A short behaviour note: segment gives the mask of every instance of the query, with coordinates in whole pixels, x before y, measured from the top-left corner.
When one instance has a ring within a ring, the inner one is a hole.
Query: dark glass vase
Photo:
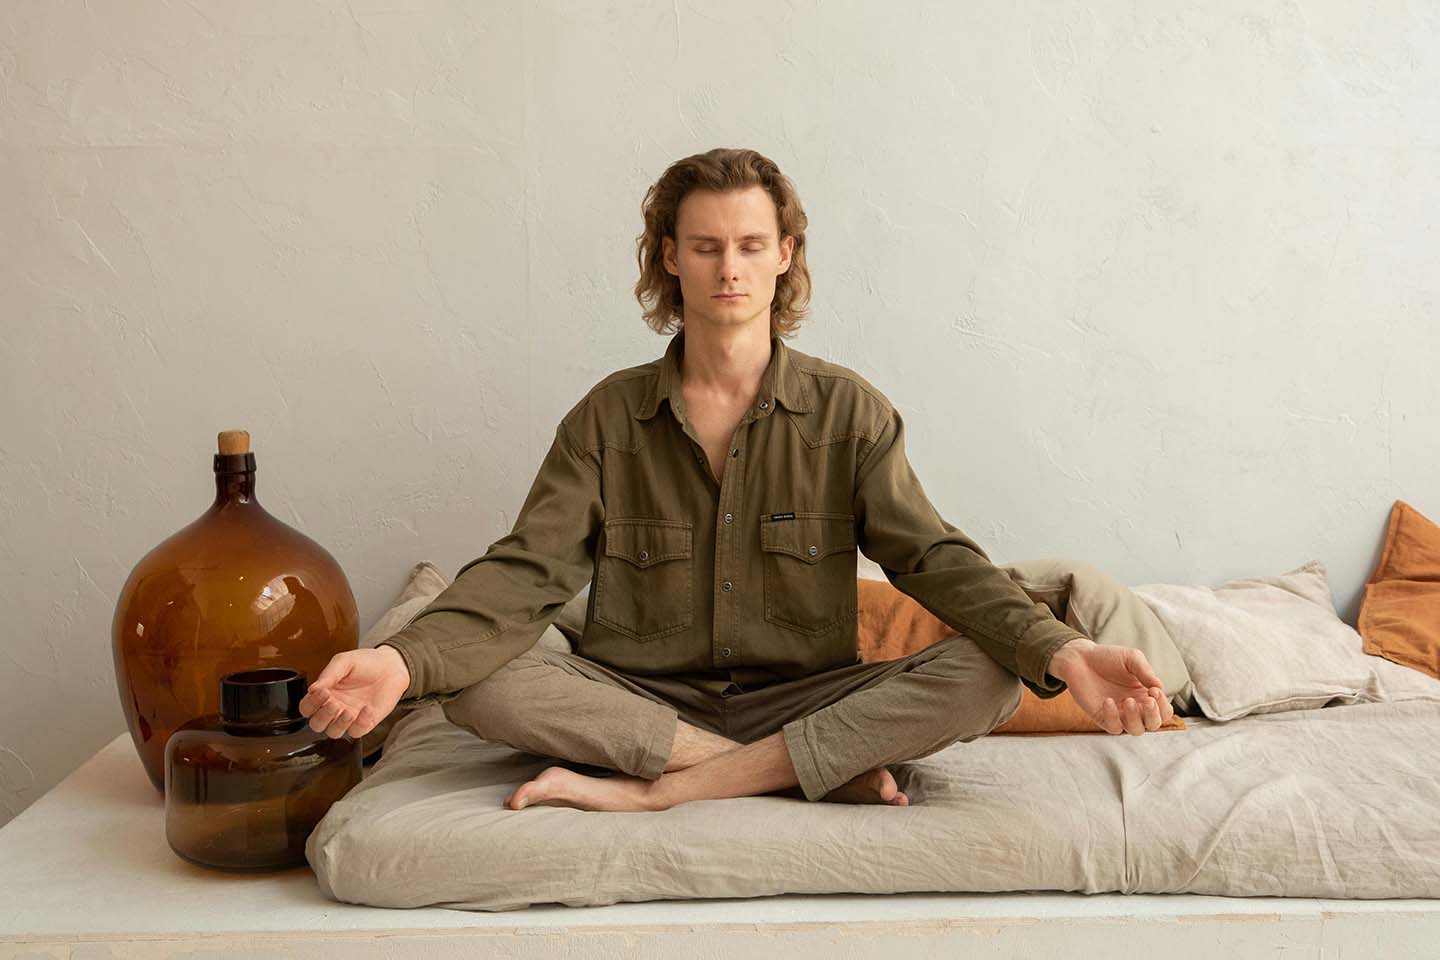
[[[308,687],[307,679],[294,670],[271,668],[234,673],[221,679],[221,713],[189,721],[169,737],[164,754],[166,827],[167,841],[177,855],[200,866],[229,871],[273,870],[305,865],[305,841],[333,803],[362,780],[361,742],[346,735],[336,738],[312,731],[297,707]]]
[[[219,435],[219,452],[213,456],[216,500],[203,515],[150,550],[130,573],[117,602],[111,633],[118,692],[131,735],[150,780],[163,795],[165,772],[163,755],[169,735],[193,719],[219,714],[220,678],[233,672],[275,666],[291,668],[316,678],[336,653],[358,648],[358,612],[348,580],[334,558],[317,543],[269,514],[255,499],[255,460],[245,431],[226,431]]]

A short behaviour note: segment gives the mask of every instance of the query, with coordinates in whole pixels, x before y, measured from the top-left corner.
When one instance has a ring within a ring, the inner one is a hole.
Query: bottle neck
[[[213,458],[213,467],[216,485],[216,505],[235,504],[250,504],[255,502],[256,474],[256,461],[253,453],[231,455],[215,454]]]
[[[223,732],[236,736],[247,737],[288,736],[299,731],[308,724],[304,717],[291,719],[258,723],[237,722],[225,719],[222,714],[219,726]]]
[[[251,503],[255,497],[255,471],[244,471],[242,472],[220,472],[215,474],[217,502]]]

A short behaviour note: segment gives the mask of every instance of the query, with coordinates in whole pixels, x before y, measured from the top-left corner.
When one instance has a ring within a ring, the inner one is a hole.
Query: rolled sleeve
[[[1017,675],[1035,695],[1045,700],[1066,690],[1065,683],[1047,672],[1054,651],[1082,634],[1055,618],[1047,606],[1033,601],[971,538],[945,520],[931,503],[905,454],[903,418],[892,406],[887,406],[871,445],[858,464],[854,500],[858,545],[863,554],[881,566],[890,582],[952,628],[974,640],[994,660]]]

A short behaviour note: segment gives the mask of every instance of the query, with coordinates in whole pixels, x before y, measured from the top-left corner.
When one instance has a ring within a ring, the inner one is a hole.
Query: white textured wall
[[[236,426],[253,432],[261,503],[331,549],[350,575],[367,626],[419,558],[452,572],[508,530],[559,417],[603,374],[661,354],[631,295],[642,192],[673,159],[715,146],[753,146],[796,179],[811,218],[814,318],[794,346],[855,367],[888,393],[908,419],[912,460],[940,510],[1002,562],[1042,556],[1080,556],[1127,582],[1213,582],[1325,560],[1343,614],[1352,620],[1391,504],[1398,496],[1440,518],[1440,455],[1435,444],[1440,154],[1440,23],[1431,4],[1231,3],[529,3],[0,0],[0,611],[0,822],[8,820],[123,729],[108,635],[116,595],[140,555],[210,505],[215,432]]]

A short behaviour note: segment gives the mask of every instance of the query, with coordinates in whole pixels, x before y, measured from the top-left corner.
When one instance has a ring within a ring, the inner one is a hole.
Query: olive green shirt
[[[1057,695],[1066,685],[1047,673],[1052,653],[1081,635],[1031,599],[975,542],[939,515],[906,458],[902,416],[877,388],[844,366],[806,355],[772,336],[771,356],[756,397],[735,428],[721,476],[716,476],[687,414],[679,371],[685,338],[680,330],[661,359],[613,373],[599,382],[562,418],[512,531],[460,569],[453,583],[385,644],[400,651],[412,678],[403,700],[444,703],[531,647],[587,582],[592,584],[577,654],[628,673],[735,682],[745,689],[858,663],[857,548],[883,568],[891,583],[957,631],[969,637],[1043,699]]]

